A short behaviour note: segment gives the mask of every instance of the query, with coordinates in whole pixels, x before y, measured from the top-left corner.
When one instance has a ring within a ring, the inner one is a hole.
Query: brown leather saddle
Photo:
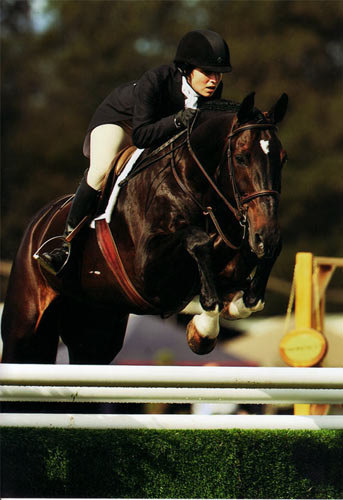
[[[116,181],[119,175],[120,175],[130,159],[137,148],[134,146],[127,146],[118,153],[113,160],[112,164],[108,170],[106,175],[102,186],[100,199],[99,206],[100,209],[106,208],[106,204],[110,196]]]

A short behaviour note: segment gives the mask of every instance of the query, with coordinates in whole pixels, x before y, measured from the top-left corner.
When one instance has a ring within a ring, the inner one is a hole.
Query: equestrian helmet
[[[179,66],[186,64],[203,69],[203,70],[223,73],[232,71],[229,48],[224,39],[216,32],[209,30],[195,30],[187,33],[180,41],[175,55],[174,62]]]

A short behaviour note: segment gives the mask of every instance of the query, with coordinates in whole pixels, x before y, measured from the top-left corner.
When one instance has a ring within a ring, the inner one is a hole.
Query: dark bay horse
[[[157,150],[144,152],[134,173],[121,189],[111,222],[98,220],[95,230],[87,225],[74,240],[69,264],[59,275],[53,276],[42,269],[32,256],[45,241],[62,233],[71,198],[65,197],[48,205],[33,219],[22,240],[12,270],[2,319],[3,362],[34,363],[54,363],[60,335],[68,348],[71,363],[109,364],[121,349],[129,314],[156,314],[167,316],[183,310],[195,296],[199,296],[199,311],[188,327],[188,343],[195,352],[202,354],[212,351],[219,332],[219,314],[234,318],[245,317],[262,308],[268,277],[281,248],[281,239],[277,215],[281,182],[281,171],[286,155],[276,134],[276,124],[282,120],[287,108],[287,97],[284,93],[270,111],[263,113],[254,107],[254,94],[249,94],[234,111],[222,100],[212,109],[203,109],[198,114],[192,130],[180,134]]]

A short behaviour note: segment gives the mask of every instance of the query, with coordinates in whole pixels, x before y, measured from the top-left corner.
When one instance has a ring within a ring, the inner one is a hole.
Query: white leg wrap
[[[232,319],[244,319],[250,316],[253,312],[257,312],[263,310],[264,306],[264,301],[263,303],[260,299],[254,307],[250,308],[246,307],[246,306],[243,300],[243,296],[244,292],[240,290],[233,298],[229,305],[229,314]]]
[[[195,326],[200,336],[213,339],[218,336],[220,327],[219,322],[219,308],[217,305],[215,311],[204,311],[200,314],[195,315],[193,319],[194,326]]]
[[[197,296],[192,299],[192,301],[179,313],[182,314],[187,314],[191,315],[200,314],[204,311],[201,306],[199,296]]]

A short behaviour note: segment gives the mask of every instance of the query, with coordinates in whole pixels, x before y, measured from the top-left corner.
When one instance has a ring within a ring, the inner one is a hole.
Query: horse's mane
[[[202,102],[199,108],[202,114],[205,114],[206,119],[218,116],[219,113],[226,114],[235,114],[239,111],[240,107],[240,103],[231,100],[221,99],[220,100],[206,101]],[[265,118],[262,112],[258,108],[254,107],[246,118],[247,121],[252,121],[256,123],[265,122]]]
[[[201,103],[199,109],[205,111],[212,111],[230,113],[237,113],[239,109],[240,105],[240,104],[231,100],[221,99],[219,100],[205,101]]]

